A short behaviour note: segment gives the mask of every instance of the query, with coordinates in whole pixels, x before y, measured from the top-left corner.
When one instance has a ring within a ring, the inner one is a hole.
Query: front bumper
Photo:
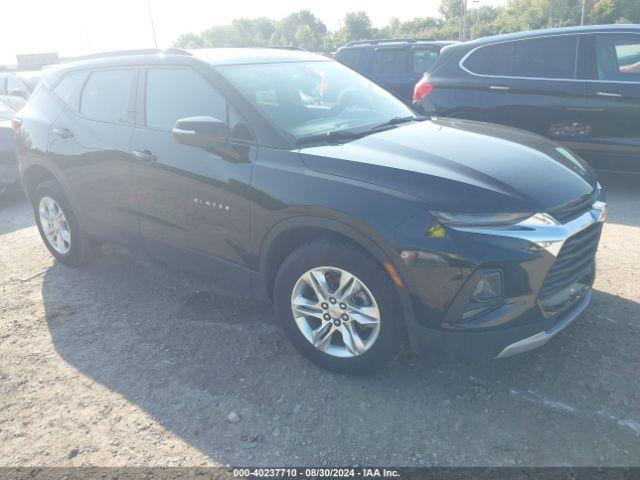
[[[606,220],[607,204],[597,200],[590,210],[563,224],[545,214],[538,214],[523,222],[506,228],[447,227],[447,232],[436,241],[432,241],[428,252],[406,249],[401,252],[414,308],[414,320],[406,323],[413,352],[448,359],[504,358],[542,346],[577,318],[589,303],[595,272],[594,262],[589,263],[587,278],[563,287],[560,291],[560,303],[550,308],[547,300],[542,301],[541,293],[547,277],[552,278],[552,267],[566,260],[564,245],[571,246],[575,240],[592,231],[599,237],[600,224]],[[478,276],[484,269],[497,269],[504,273],[505,300],[493,309],[470,320],[461,319]],[[440,242],[439,252],[433,247]]]

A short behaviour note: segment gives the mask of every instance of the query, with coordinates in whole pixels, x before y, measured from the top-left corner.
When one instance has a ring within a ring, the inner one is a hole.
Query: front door
[[[592,80],[588,82],[588,102],[591,127],[585,145],[585,157],[597,168],[611,170],[640,171],[640,34],[597,34],[591,37],[591,44],[587,45],[595,55],[585,55],[585,59],[594,59],[590,73]]]
[[[142,114],[134,130],[131,150],[136,159],[134,172],[141,222],[141,230],[150,252],[171,261],[171,247],[178,247],[184,252],[191,252],[185,258],[196,262],[199,254],[241,266],[248,264],[251,218],[250,200],[247,194],[252,168],[251,158],[256,152],[246,134],[248,128],[224,98],[204,76],[190,68],[148,68],[139,89],[139,110]],[[227,122],[232,132],[244,131],[242,140],[232,137],[215,148],[206,149],[180,144],[173,138],[172,127],[178,119],[200,115],[211,116]]]

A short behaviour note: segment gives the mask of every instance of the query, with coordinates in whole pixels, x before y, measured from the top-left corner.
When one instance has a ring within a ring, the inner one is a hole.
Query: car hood
[[[521,130],[473,121],[441,118],[402,126],[374,134],[340,145],[325,145],[301,149],[300,154],[307,167],[318,172],[355,179],[391,189],[403,195],[408,195],[424,203],[428,209],[456,212],[482,213],[495,212],[545,212],[593,193],[597,183],[594,173],[585,162],[563,147],[542,137]]]

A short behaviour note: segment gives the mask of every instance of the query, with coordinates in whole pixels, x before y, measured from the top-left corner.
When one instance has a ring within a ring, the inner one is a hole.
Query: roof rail
[[[376,45],[382,43],[401,43],[399,42],[408,43],[415,43],[418,41],[413,38],[398,38],[394,39],[386,39],[364,40],[352,41],[348,42],[345,46],[366,45],[364,44]]]
[[[71,62],[94,59],[131,56],[138,55],[150,55],[163,53],[168,54],[186,55],[190,56],[192,54],[186,50],[178,48],[159,49],[155,48],[153,49],[145,49],[127,50],[107,52],[92,54],[65,59],[64,63]]]
[[[297,51],[306,51],[306,50],[300,47],[292,46],[269,46],[265,48],[274,49],[286,50]]]

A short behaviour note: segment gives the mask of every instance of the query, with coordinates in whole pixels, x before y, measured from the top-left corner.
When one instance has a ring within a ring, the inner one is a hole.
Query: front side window
[[[210,116],[226,122],[226,102],[223,96],[203,77],[193,70],[184,68],[174,69],[151,69],[147,71],[146,86],[146,123],[148,127],[166,130],[171,130],[178,119],[196,116]]]
[[[364,129],[396,117],[412,116],[414,112],[388,92],[354,71],[337,62],[329,61],[311,61],[309,62],[275,63],[218,67],[219,71],[259,109],[283,131],[296,139],[338,130]]]
[[[598,75],[598,79],[602,80],[619,81],[627,81],[636,82],[640,81],[640,35],[630,35],[601,35],[596,37],[596,58]]]
[[[378,48],[373,53],[370,70],[372,74],[395,74],[406,71],[406,52],[404,49],[392,48]]]
[[[116,123],[124,123],[128,121],[128,117],[130,97],[135,76],[135,70],[106,70],[93,72],[84,87],[81,95],[80,112],[85,116],[92,119]]]
[[[439,56],[439,49],[435,48],[419,48],[413,49],[412,53],[413,73],[416,74],[422,74],[426,72],[431,66]]]

